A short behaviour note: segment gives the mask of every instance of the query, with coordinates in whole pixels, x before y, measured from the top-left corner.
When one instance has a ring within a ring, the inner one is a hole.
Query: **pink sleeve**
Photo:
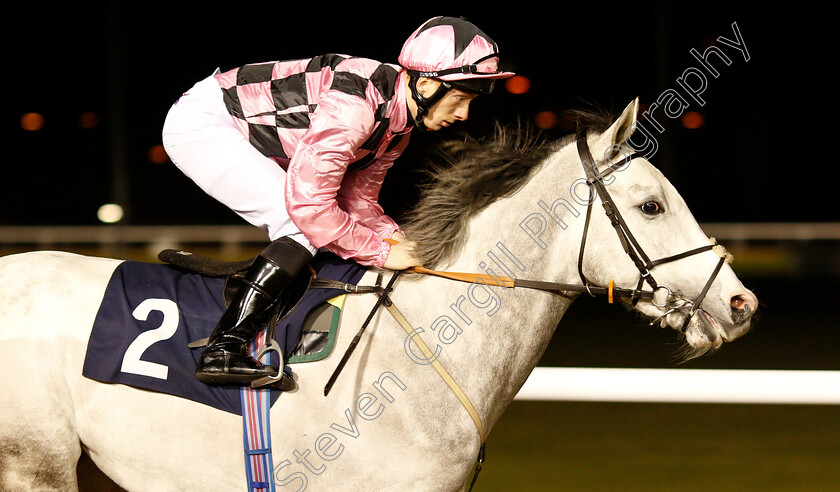
[[[402,232],[394,220],[386,214],[378,202],[379,194],[387,172],[392,166],[396,158],[401,154],[408,144],[408,135],[404,135],[397,144],[369,167],[365,169],[349,173],[345,176],[343,185],[339,191],[338,202],[355,220],[372,230],[382,238],[390,238],[395,231]]]
[[[354,219],[350,214],[339,207],[337,197],[348,166],[356,150],[367,140],[374,125],[373,113],[365,101],[355,96],[332,92],[324,94],[319,102],[319,108],[311,117],[310,128],[302,138],[288,167],[285,194],[287,210],[293,222],[315,247],[325,247],[343,258],[352,258],[364,265],[383,266],[390,251],[390,245],[373,230]]]

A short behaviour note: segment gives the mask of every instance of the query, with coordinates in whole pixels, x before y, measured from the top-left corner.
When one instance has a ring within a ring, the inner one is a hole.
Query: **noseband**
[[[616,162],[609,164],[603,173],[598,171],[597,162],[592,156],[587,143],[586,134],[582,133],[577,136],[577,147],[580,160],[586,174],[586,182],[589,189],[589,198],[579,252],[578,270],[581,281],[591,296],[594,288],[583,272],[583,262],[587,237],[595,195],[599,197],[605,213],[617,234],[625,253],[630,257],[641,275],[635,288],[628,292],[634,306],[641,299],[649,299],[656,306],[665,310],[664,314],[650,324],[654,324],[670,314],[687,305],[691,306],[681,331],[686,329],[690,320],[699,308],[701,303],[726,260],[729,254],[719,254],[720,259],[700,293],[695,299],[691,300],[675,295],[672,289],[663,284],[659,284],[653,277],[652,270],[657,266],[692,256],[715,248],[715,244],[710,244],[670,256],[654,260],[650,259],[631,232],[606,188],[603,179],[636,158],[641,157],[641,153],[635,152]],[[662,290],[667,292],[666,300],[659,305],[654,298],[656,293]],[[651,286],[652,291],[642,291],[645,283]]]

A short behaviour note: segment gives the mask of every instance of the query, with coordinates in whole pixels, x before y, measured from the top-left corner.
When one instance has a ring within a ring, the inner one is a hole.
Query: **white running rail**
[[[840,371],[782,370],[665,369],[583,368],[548,367],[537,367],[518,394],[515,400],[690,403],[750,403],[773,404],[840,404]]]

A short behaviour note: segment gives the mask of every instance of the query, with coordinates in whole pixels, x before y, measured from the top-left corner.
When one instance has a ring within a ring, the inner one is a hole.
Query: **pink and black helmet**
[[[449,90],[453,87],[468,92],[479,94],[489,94],[493,91],[496,80],[510,77],[515,74],[502,70],[498,47],[493,40],[473,24],[461,18],[449,17],[435,17],[422,24],[408,39],[404,44],[398,59],[399,64],[407,70],[411,76],[411,91],[419,110],[418,119]],[[424,97],[417,92],[415,84],[419,77],[438,79],[443,83],[437,92],[430,97]]]

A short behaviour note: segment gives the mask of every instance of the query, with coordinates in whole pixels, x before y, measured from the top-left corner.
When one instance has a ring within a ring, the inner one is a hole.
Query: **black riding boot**
[[[311,252],[293,240],[285,237],[274,241],[257,257],[246,273],[241,285],[233,296],[229,306],[219,321],[199,359],[196,374],[198,379],[207,384],[247,384],[256,379],[267,376],[277,377],[278,371],[271,366],[263,365],[248,354],[247,345],[257,334],[277,300],[299,272],[303,270],[312,258]]]

